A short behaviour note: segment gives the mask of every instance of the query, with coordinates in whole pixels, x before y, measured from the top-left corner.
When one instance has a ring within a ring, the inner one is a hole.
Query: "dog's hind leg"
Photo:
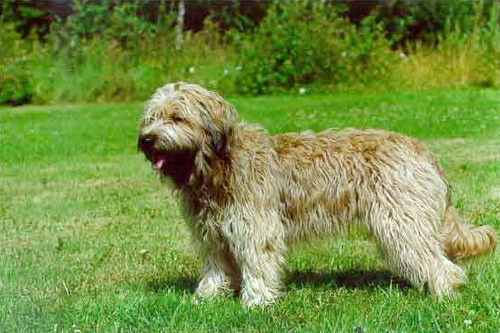
[[[434,231],[429,216],[414,216],[417,214],[410,214],[411,210],[406,210],[402,207],[396,207],[392,209],[373,207],[369,224],[388,265],[393,272],[407,279],[415,285],[427,284],[430,293],[439,298],[452,294],[457,287],[466,281],[466,275],[462,269],[447,258],[438,239],[439,235]]]
[[[276,213],[269,212],[260,214],[253,213],[252,216],[240,216],[239,220],[228,221],[227,227],[224,228],[226,236],[236,263],[241,273],[241,297],[242,303],[246,306],[266,305],[272,302],[280,293],[282,268],[284,263],[284,258],[285,248],[283,234],[279,220]]]

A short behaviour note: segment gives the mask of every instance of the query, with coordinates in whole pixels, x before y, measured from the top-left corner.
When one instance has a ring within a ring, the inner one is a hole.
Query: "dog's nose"
[[[140,149],[144,150],[144,148],[146,148],[150,147],[154,144],[155,140],[155,137],[152,135],[148,134],[146,135],[142,135],[139,137],[138,144],[138,149]]]

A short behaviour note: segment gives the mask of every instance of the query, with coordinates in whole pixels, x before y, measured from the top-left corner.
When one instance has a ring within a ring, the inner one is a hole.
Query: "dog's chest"
[[[224,220],[223,213],[225,210],[220,199],[201,194],[196,195],[191,194],[188,196],[183,198],[183,209],[186,221],[197,239],[202,241],[222,239],[221,230],[221,226]]]

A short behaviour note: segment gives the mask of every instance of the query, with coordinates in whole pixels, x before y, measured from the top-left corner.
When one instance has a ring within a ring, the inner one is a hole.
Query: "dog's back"
[[[285,134],[274,136],[273,140],[283,180],[281,194],[283,216],[290,229],[290,238],[301,238],[305,229],[320,235],[337,231],[343,225],[355,220],[365,221],[373,204],[380,204],[381,196],[377,193],[384,189],[406,196],[406,192],[419,191],[432,191],[433,200],[441,201],[440,214],[444,212],[447,190],[447,186],[441,171],[435,159],[418,141],[396,133],[377,130],[358,130],[351,129],[340,131],[329,130],[317,134],[310,132]],[[420,182],[414,180],[420,176],[426,179]],[[418,190],[419,184],[427,188]]]

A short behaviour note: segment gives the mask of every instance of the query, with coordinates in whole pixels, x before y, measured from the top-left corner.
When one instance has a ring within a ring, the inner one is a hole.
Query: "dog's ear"
[[[217,125],[210,119],[208,115],[204,115],[202,118],[205,135],[205,142],[202,146],[200,151],[195,155],[194,164],[195,166],[194,171],[194,175],[197,175],[196,179],[203,184],[210,179],[214,180],[214,174],[210,173],[216,160],[225,162],[229,160],[229,154],[233,136],[233,127],[229,124],[225,124]],[[209,175],[209,178],[205,178]]]
[[[230,146],[233,132],[232,126],[228,124],[224,124],[218,125],[211,120],[208,115],[203,114],[202,117],[203,125],[206,133],[208,144],[211,150],[219,157],[226,157],[230,150]]]
[[[229,124],[224,124],[216,136],[213,141],[213,149],[216,154],[220,157],[224,157],[228,155],[230,151],[230,147],[232,139],[233,130],[232,126],[228,125]]]

